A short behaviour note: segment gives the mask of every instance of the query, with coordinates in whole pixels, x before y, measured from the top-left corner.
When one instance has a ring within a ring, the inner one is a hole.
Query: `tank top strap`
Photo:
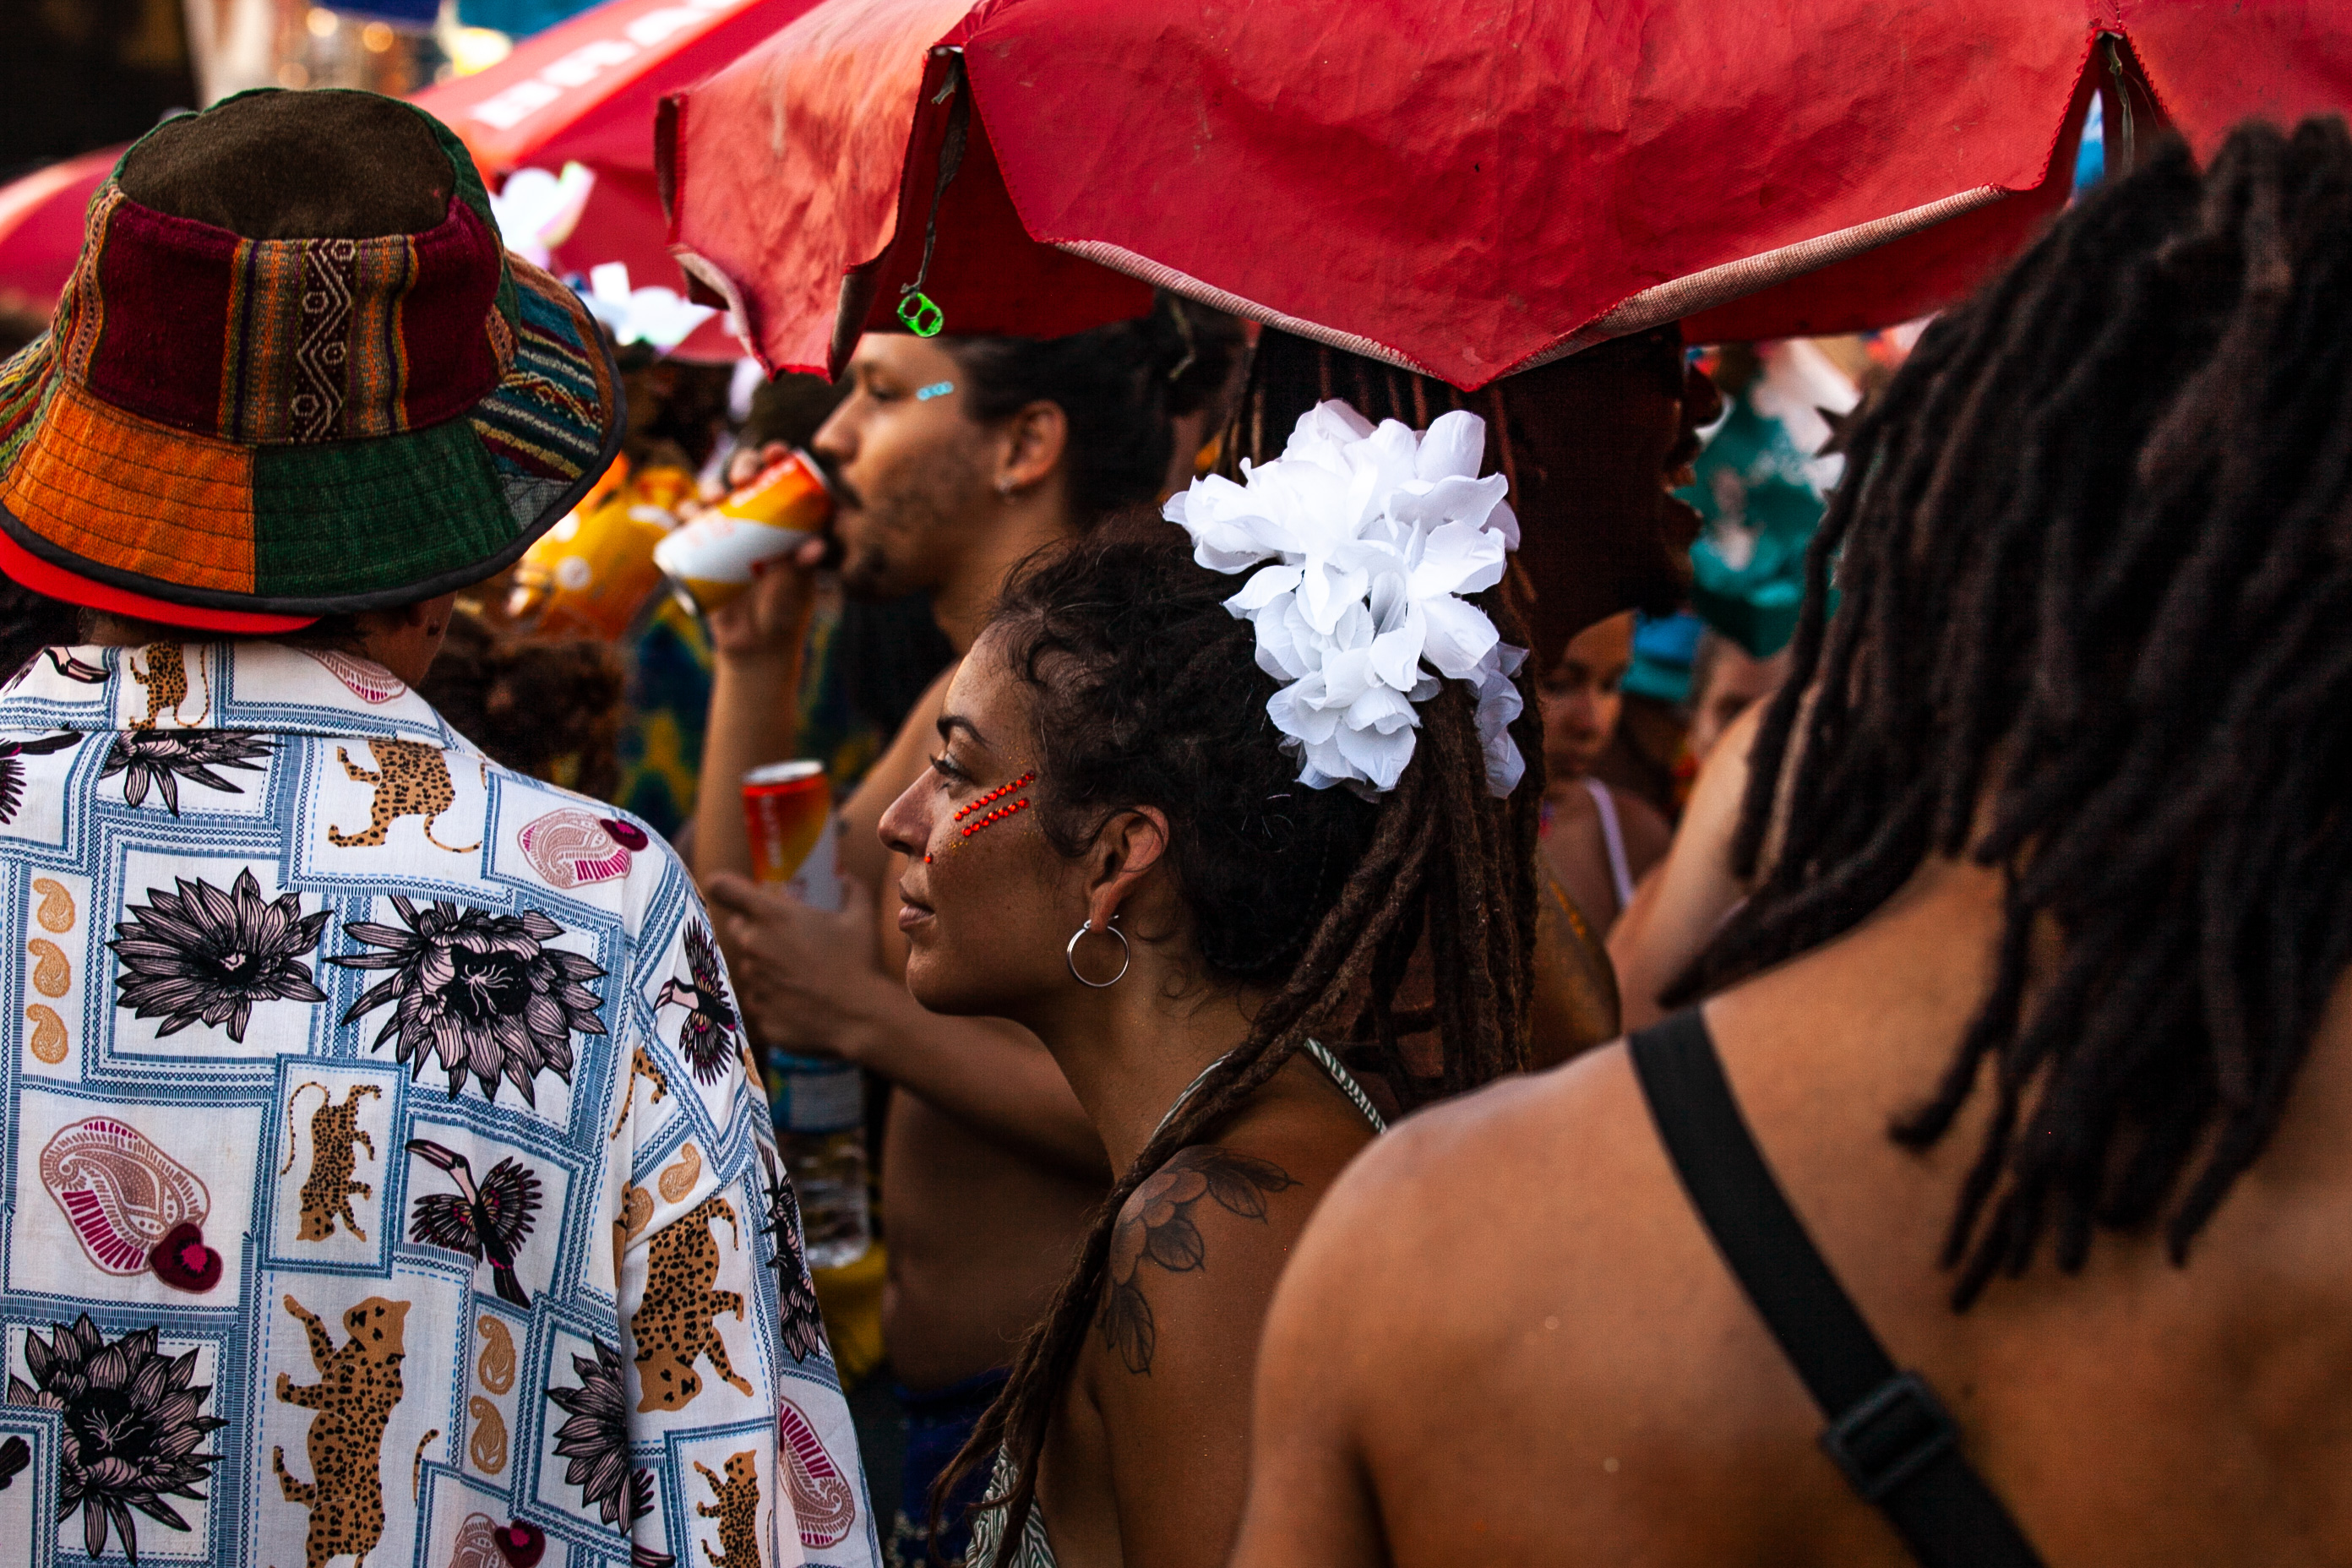
[[[1601,781],[1588,775],[1580,780],[1592,799],[1598,814],[1612,882],[1620,914],[1633,900],[1635,889],[1624,843],[1620,816],[1609,786]]]
[[[1358,1080],[1329,1048],[1309,1037],[1301,1049],[1315,1062],[1369,1123],[1376,1135],[1386,1131],[1386,1122]],[[1151,1141],[1156,1141],[1208,1077],[1225,1058],[1222,1056],[1199,1073],[1171,1105],[1155,1128]]]

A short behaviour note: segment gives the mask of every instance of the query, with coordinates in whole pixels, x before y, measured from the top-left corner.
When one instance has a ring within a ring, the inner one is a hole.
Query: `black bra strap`
[[[1898,1369],[1810,1239],[1749,1133],[1698,1011],[1691,1008],[1631,1037],[1632,1059],[1664,1148],[1717,1247],[1829,1422],[1819,1440],[1861,1497],[1883,1511],[1924,1568],[2040,1568],[2040,1559],[2000,1502],[1960,1453],[1958,1426],[1922,1377]]]

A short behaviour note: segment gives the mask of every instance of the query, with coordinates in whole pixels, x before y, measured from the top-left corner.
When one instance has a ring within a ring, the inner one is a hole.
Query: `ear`
[[[1056,403],[1040,400],[1024,406],[1003,422],[1003,447],[995,483],[1000,491],[1023,490],[1040,484],[1057,469],[1067,447],[1068,422],[1066,412]]]
[[[452,592],[428,599],[393,608],[385,613],[395,619],[400,628],[422,632],[428,636],[437,636],[446,626],[453,612],[457,594]]]
[[[1163,860],[1169,845],[1169,826],[1164,814],[1155,807],[1142,806],[1115,814],[1099,831],[1092,850],[1087,889],[1088,920],[1096,931],[1105,930],[1124,903]]]

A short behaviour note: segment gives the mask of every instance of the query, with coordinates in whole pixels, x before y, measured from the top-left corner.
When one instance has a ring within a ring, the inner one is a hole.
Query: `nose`
[[[884,847],[913,859],[921,859],[929,838],[929,825],[926,801],[936,795],[936,780],[929,770],[918,776],[885,811],[878,823],[878,835]]]
[[[855,392],[831,413],[811,438],[809,445],[813,452],[830,465],[840,466],[854,458],[856,447],[854,427],[848,416],[850,409],[856,400]]]

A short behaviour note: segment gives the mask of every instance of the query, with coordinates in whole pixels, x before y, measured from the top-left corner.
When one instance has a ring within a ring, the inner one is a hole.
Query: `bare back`
[[[1720,1261],[1669,1168],[1622,1047],[1412,1120],[1345,1176],[1304,1239],[1271,1318],[1257,1403],[1259,1441],[1239,1563],[1455,1565],[1579,1562],[1633,1565],[1909,1563],[1888,1525],[1853,1496],[1815,1443],[1822,1421]],[[1861,929],[1709,1003],[1706,1014],[1743,1111],[1797,1212],[1898,1363],[1921,1370],[1958,1416],[1967,1451],[2049,1563],[2352,1563],[2352,1505],[2340,1479],[2352,1460],[2352,1269],[2346,1258],[2352,1221],[2352,1019],[2338,995],[2273,1143],[2176,1269],[2155,1241],[2100,1236],[2079,1276],[2043,1261],[1955,1315],[1937,1252],[1981,1127],[1982,1103],[1925,1157],[1890,1142],[1889,1121],[1927,1098],[1982,993],[1999,909],[1990,874],[1933,865]]]

